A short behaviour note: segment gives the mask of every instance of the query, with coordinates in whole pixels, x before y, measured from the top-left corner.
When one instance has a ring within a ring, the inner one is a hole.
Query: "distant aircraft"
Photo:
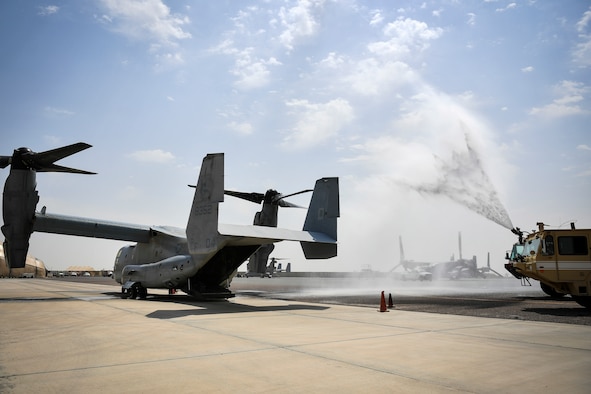
[[[272,257],[266,269],[264,276],[265,276],[270,278],[279,273],[290,273],[291,271],[291,263],[287,263],[286,268],[282,268],[282,263],[280,263],[276,260],[280,260],[278,258]],[[247,276],[251,276],[250,274]]]
[[[186,229],[163,226],[148,226],[46,213],[45,207],[39,212],[35,211],[38,200],[35,178],[36,172],[53,171],[87,174],[93,173],[55,165],[55,161],[91,147],[83,142],[48,151],[36,153],[27,148],[16,149],[12,156],[0,156],[0,168],[11,166],[4,190],[3,207],[5,246],[10,267],[23,267],[32,231],[138,242],[120,249],[116,257],[113,276],[122,286],[122,298],[146,298],[148,288],[179,289],[192,296],[205,299],[233,297],[229,284],[238,267],[261,247],[285,240],[300,241],[306,259],[327,259],[337,255],[337,219],[340,215],[338,177],[323,178],[316,181],[302,232],[259,225],[248,226],[218,224],[219,203],[224,201],[224,153],[208,154],[203,160]]]
[[[399,245],[400,255],[399,264],[389,271],[392,272],[401,265],[405,271],[401,274],[400,278],[404,280],[432,280],[432,274],[431,272],[433,264],[428,262],[416,262],[413,260],[408,260],[405,258],[403,246],[401,236],[399,236]]]
[[[393,271],[401,265],[405,271],[401,278],[406,278],[424,280],[433,278],[437,279],[446,278],[450,279],[471,278],[485,278],[487,273],[492,273],[499,277],[503,277],[490,267],[490,257],[489,255],[486,267],[477,267],[477,260],[475,255],[470,259],[464,259],[462,256],[462,244],[461,233],[458,233],[459,258],[455,259],[453,254],[449,261],[439,262],[417,262],[405,259],[401,237],[399,237],[400,253],[400,262],[390,271]]]
[[[433,263],[429,262],[417,262],[413,260],[407,260],[405,257],[404,249],[401,236],[399,236],[399,254],[400,252],[399,264],[394,267],[391,271],[393,271],[401,265],[405,270],[409,270],[418,268],[422,268],[426,269],[432,266]]]

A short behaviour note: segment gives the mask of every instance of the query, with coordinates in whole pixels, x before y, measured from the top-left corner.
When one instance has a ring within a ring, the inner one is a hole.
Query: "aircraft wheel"
[[[132,299],[136,299],[138,294],[138,292],[136,286],[132,286],[128,291],[129,291],[129,298]]]
[[[129,295],[125,289],[122,289],[121,292],[121,297],[122,299],[126,299],[130,296]]]
[[[147,289],[143,287],[139,287],[138,290],[138,294],[140,299],[145,300],[147,296]]]

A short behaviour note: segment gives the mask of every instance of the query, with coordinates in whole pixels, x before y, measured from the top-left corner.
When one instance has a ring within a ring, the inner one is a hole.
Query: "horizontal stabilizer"
[[[331,258],[337,256],[337,244],[321,244],[317,243],[301,242],[301,246],[304,253],[306,259],[326,259]]]
[[[323,233],[308,231],[304,231],[292,230],[274,227],[245,225],[236,225],[219,223],[218,230],[220,234],[226,237],[231,237],[227,244],[233,246],[256,245],[262,245],[281,241],[285,240],[290,241],[297,241],[311,243],[336,244],[336,240]]]

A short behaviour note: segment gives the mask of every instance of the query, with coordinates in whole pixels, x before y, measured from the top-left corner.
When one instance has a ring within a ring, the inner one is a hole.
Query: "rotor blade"
[[[313,191],[313,189],[307,189],[301,191],[286,195],[279,195],[275,202],[279,205],[279,206],[284,207],[305,208],[304,207],[288,202],[284,200],[285,198]]]
[[[264,200],[264,194],[258,193],[251,193],[239,192],[227,190],[225,190],[224,193],[231,196],[239,198],[259,204]]]
[[[300,208],[305,208],[302,206],[300,206],[289,202],[282,199],[280,199],[275,203],[281,207],[285,207]]]
[[[66,157],[74,154],[91,147],[92,146],[86,143],[80,142],[62,147],[42,152],[35,153],[35,162],[42,166],[45,165],[49,165],[57,161]]]
[[[283,195],[279,198],[282,199],[293,196],[313,191],[313,189],[307,189],[305,190],[304,190],[290,194],[286,195]]]
[[[63,172],[83,174],[94,174],[96,173],[61,166],[53,164],[54,162],[66,157],[74,154],[91,147],[91,145],[82,142],[42,152],[32,152],[23,154],[22,157],[23,162],[27,163],[28,167],[39,172]]]
[[[10,166],[11,160],[11,156],[0,156],[0,168],[6,168],[9,164]]]
[[[76,169],[62,166],[54,164],[44,166],[36,172],[59,172],[68,173],[85,174],[92,175],[97,173]]]

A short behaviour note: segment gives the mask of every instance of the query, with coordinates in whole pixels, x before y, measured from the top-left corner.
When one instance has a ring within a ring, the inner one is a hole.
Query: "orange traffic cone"
[[[388,308],[389,309],[390,309],[394,308],[393,301],[391,293],[389,293]]]
[[[379,312],[389,312],[386,306],[385,296],[384,295],[384,291],[381,292],[381,296],[380,307]]]

